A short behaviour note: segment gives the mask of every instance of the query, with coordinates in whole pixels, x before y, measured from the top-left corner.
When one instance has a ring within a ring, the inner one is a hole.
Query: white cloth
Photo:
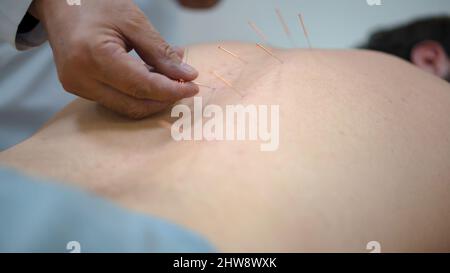
[[[18,49],[23,50],[40,45],[46,40],[46,33],[40,23],[34,29],[27,33],[17,35],[18,26],[26,14],[33,0],[0,0],[0,42],[7,42]]]

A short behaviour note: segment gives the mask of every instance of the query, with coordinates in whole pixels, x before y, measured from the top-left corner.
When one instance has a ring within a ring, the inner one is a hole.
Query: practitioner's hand
[[[191,82],[198,76],[198,71],[182,62],[182,53],[167,44],[138,7],[130,0],[93,0],[82,1],[80,6],[71,6],[62,0],[34,0],[31,12],[42,21],[48,33],[58,71],[59,78],[63,86],[67,91],[90,100],[95,101],[115,111],[136,119],[143,118],[164,109],[174,102],[180,99],[193,96],[198,93],[198,86]],[[128,54],[133,48],[142,60],[133,57]]]

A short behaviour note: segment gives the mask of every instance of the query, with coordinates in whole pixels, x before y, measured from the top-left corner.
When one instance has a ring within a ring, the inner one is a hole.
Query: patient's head
[[[450,81],[450,17],[445,16],[433,18],[423,19],[402,26],[387,30],[382,30],[376,33],[371,36],[368,43],[364,48],[380,51],[398,56],[413,63],[422,69],[442,78]]]

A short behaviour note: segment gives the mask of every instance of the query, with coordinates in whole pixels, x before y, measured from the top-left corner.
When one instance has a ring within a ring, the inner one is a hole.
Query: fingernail
[[[183,71],[184,72],[188,74],[193,75],[198,73],[196,69],[189,65],[185,63],[182,63],[180,66]]]

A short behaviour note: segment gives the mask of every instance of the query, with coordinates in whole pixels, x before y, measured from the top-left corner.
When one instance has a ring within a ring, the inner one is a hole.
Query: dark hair
[[[439,42],[450,57],[450,16],[442,16],[431,18],[421,19],[411,23],[392,29],[379,31],[371,35],[367,44],[361,48],[379,51],[395,55],[404,59],[410,61],[411,52],[418,43],[428,40]]]

